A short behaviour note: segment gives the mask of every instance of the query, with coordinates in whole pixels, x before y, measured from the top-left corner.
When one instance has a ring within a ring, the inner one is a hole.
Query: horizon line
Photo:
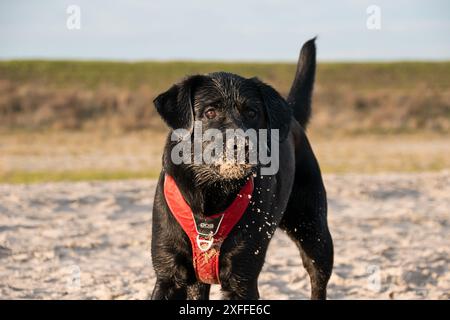
[[[33,57],[28,57],[6,58],[0,57],[0,62],[22,62],[31,61],[54,62],[94,62],[117,63],[154,63],[209,63],[232,64],[296,64],[298,60],[266,60],[232,59],[228,60],[224,59],[148,59],[126,59],[104,58],[63,58]],[[448,58],[433,58],[425,59],[411,58],[389,59],[317,59],[318,63],[334,64],[343,63],[362,63],[366,64],[375,63],[373,64],[382,63],[441,63],[450,62],[450,57]]]

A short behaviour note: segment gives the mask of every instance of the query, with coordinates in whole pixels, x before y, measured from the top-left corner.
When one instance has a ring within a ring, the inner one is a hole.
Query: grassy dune
[[[87,61],[25,61],[0,61],[0,78],[20,84],[37,82],[55,87],[76,86],[77,88],[94,89],[106,84],[127,88],[136,88],[142,85],[147,85],[155,91],[159,92],[175,81],[189,74],[204,73],[219,71],[233,72],[248,77],[257,76],[269,82],[282,92],[286,93],[293,78],[296,64],[290,63],[235,63],[213,62],[137,62],[133,63],[121,62]],[[450,62],[396,62],[394,63],[318,63],[317,78],[318,84],[327,87],[331,86],[350,87],[357,89],[398,89],[403,88],[410,89],[422,84],[448,90],[450,86]]]
[[[257,76],[272,85],[284,95],[288,92],[295,70],[295,64],[279,63],[139,62],[135,63],[112,62],[46,61],[2,61],[0,65],[0,182],[23,183],[42,181],[123,179],[156,177],[160,166],[160,160],[166,128],[155,112],[151,101],[155,96],[186,75],[222,70],[237,73],[248,77]],[[309,131],[314,148],[325,172],[383,172],[438,171],[450,168],[450,62],[430,63],[409,62],[403,63],[319,63],[314,97],[313,118]]]
[[[160,62],[146,62],[134,63],[112,62],[30,61],[0,62],[0,124],[3,128],[24,130],[61,129],[82,129],[103,128],[120,131],[163,128],[162,122],[156,116],[151,102],[155,96],[186,75],[222,70],[237,73],[248,77],[257,76],[271,84],[283,94],[288,92],[295,70],[295,64]],[[342,133],[393,133],[423,130],[445,133],[450,132],[450,62],[434,63],[372,63],[368,64],[354,63],[319,63],[314,101],[314,128],[329,134]]]

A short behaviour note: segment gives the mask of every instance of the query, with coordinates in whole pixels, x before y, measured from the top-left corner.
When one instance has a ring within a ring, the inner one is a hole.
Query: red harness
[[[198,280],[204,283],[215,284],[219,284],[219,258],[221,245],[238,221],[239,221],[246,210],[253,192],[253,178],[250,178],[238,194],[236,198],[224,212],[205,218],[196,218],[191,209],[183,197],[173,178],[166,174],[164,184],[164,194],[168,207],[191,241],[193,257],[193,263],[196,274]]]

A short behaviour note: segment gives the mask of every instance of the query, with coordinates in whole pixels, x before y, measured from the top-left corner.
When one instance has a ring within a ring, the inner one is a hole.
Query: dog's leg
[[[170,281],[157,280],[151,297],[152,300],[209,300],[210,286],[209,284],[197,283],[181,287],[177,285]]]
[[[256,256],[251,243],[239,243],[237,246],[235,241],[228,241],[222,247],[223,255],[221,258],[220,282],[222,295],[224,300],[259,300],[259,295],[257,280],[264,263],[264,255],[262,254]],[[270,240],[266,238],[259,232],[253,234],[252,241],[258,244],[261,252],[266,252]]]
[[[289,236],[299,248],[303,264],[309,275],[311,280],[311,299],[326,299],[326,287],[332,272],[333,262],[333,245],[332,240],[327,223],[327,205],[326,192],[323,184],[319,167],[308,142],[306,136],[304,136],[303,145],[297,155],[297,161],[294,185],[291,194],[284,216],[280,224],[280,228],[286,231]]]
[[[241,281],[237,281],[237,279],[231,279],[225,283],[221,283],[222,288],[223,300],[259,300],[259,292],[257,286],[257,281],[252,281],[245,283]]]
[[[299,248],[303,264],[310,277],[311,285],[311,299],[326,299],[326,289],[328,281],[331,275],[333,263],[333,248],[331,236],[326,226],[320,226],[320,222],[299,222],[290,221],[282,225],[282,227]],[[319,223],[319,225],[314,224]]]
[[[192,285],[188,286],[187,291],[187,299],[190,300],[209,300],[210,289],[210,285],[209,284],[199,283],[199,282]]]
[[[333,261],[333,245],[331,236],[328,229],[326,218],[326,201],[311,197],[309,188],[304,189],[294,185],[293,193],[282,221],[280,227],[287,232],[288,236],[292,239],[299,248],[303,264],[310,277],[311,283],[311,299],[326,299],[326,287],[332,271]]]
[[[164,280],[157,279],[151,298],[153,300],[185,300],[187,297],[187,287],[181,287],[177,285],[172,281]]]

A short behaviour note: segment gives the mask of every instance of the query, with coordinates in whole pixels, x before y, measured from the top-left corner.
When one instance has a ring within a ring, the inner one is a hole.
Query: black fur
[[[264,102],[264,106],[267,116],[267,125],[269,129],[279,129],[279,135],[280,141],[284,141],[289,133],[290,124],[290,120],[292,116],[292,109],[280,95],[279,93],[270,86],[264,83],[256,78],[251,78],[258,86]]]
[[[156,98],[155,103],[158,112],[172,129],[179,128],[192,129],[193,120],[201,120],[204,128],[228,129],[271,128],[280,129],[280,170],[273,176],[261,176],[258,166],[245,167],[236,178],[221,174],[216,167],[184,164],[174,165],[169,156],[175,143],[168,138],[163,158],[163,169],[160,176],[154,200],[152,232],[152,259],[157,278],[152,299],[208,299],[210,286],[197,281],[193,267],[190,241],[169,210],[163,195],[164,174],[173,176],[185,199],[196,215],[208,215],[220,212],[230,204],[248,177],[254,173],[255,190],[249,208],[221,246],[220,275],[221,288],[225,299],[259,299],[257,280],[263,265],[267,248],[275,229],[279,227],[285,230],[299,248],[303,263],[311,278],[311,299],[326,299],[326,286],[332,270],[333,260],[333,246],[327,223],[327,200],[319,166],[304,131],[310,112],[310,103],[314,78],[315,56],[314,40],[310,40],[302,50],[299,69],[290,94],[289,104],[271,87],[254,78],[248,79],[230,73],[217,73],[189,77]],[[217,111],[215,119],[207,119],[204,113],[212,107]],[[257,110],[255,117],[249,117],[251,110]]]
[[[153,101],[158,112],[161,116],[172,129],[181,128],[192,129],[193,121],[192,91],[193,87],[199,84],[203,80],[203,76],[193,76],[179,84],[174,84],[169,90],[155,98]]]

